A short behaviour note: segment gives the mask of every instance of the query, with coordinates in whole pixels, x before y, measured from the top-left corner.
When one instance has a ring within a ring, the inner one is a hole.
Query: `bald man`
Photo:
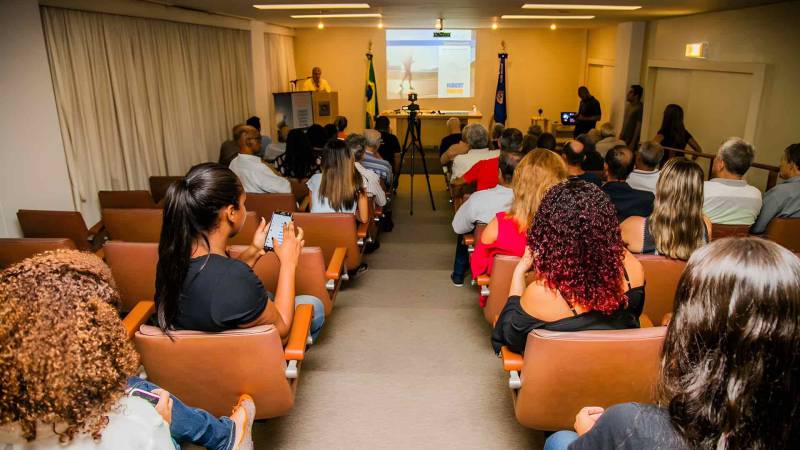
[[[327,81],[321,77],[322,72],[320,67],[314,67],[312,70],[312,76],[304,81],[301,87],[301,91],[329,92],[331,92],[331,88]]]
[[[461,140],[461,132],[462,128],[461,121],[456,117],[452,117],[447,120],[446,124],[450,133],[442,139],[440,144],[439,151],[440,156],[446,152],[450,147],[452,145],[459,143]]]

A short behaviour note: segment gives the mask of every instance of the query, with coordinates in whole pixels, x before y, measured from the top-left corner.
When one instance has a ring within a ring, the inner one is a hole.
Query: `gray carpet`
[[[295,407],[289,416],[255,423],[254,440],[258,449],[389,449],[447,448],[470,449],[519,449],[542,448],[542,433],[525,429],[517,423],[501,362],[492,353],[489,338],[490,331],[477,304],[476,290],[468,286],[456,288],[449,281],[455,240],[449,224],[452,216],[441,175],[431,177],[438,211],[431,210],[423,177],[415,177],[415,216],[408,215],[408,176],[403,177],[395,204],[395,230],[381,235],[381,249],[366,258],[371,269],[357,280],[351,280],[339,294],[333,314],[328,320],[317,345],[312,348],[302,366]]]

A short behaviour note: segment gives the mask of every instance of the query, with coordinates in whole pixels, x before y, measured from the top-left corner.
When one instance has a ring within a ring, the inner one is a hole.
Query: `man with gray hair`
[[[380,157],[378,150],[382,142],[381,132],[373,129],[368,129],[364,131],[364,137],[366,141],[365,153],[361,163],[364,167],[378,174],[384,181],[387,187],[392,186],[393,176],[393,172],[392,165]]]
[[[641,143],[636,158],[635,168],[626,181],[633,188],[639,190],[649,191],[655,194],[656,186],[660,173],[659,167],[664,155],[663,147],[659,144],[653,141],[646,141]]]
[[[367,139],[361,135],[353,133],[347,136],[345,140],[347,146],[354,155],[355,163],[356,168],[364,180],[367,193],[373,200],[376,206],[383,207],[387,201],[385,193],[380,183],[380,178],[378,174],[367,168],[362,163],[366,153]]]
[[[604,158],[609,150],[619,145],[626,145],[625,142],[617,138],[612,124],[607,122],[601,125],[599,132],[600,136],[600,140],[595,143],[595,150]]]
[[[500,156],[500,150],[491,150],[488,148],[489,140],[488,132],[484,126],[480,124],[471,124],[466,126],[462,132],[463,137],[470,149],[467,153],[457,156],[453,159],[452,178],[461,177],[478,161],[494,158]]]
[[[440,143],[439,152],[440,157],[453,145],[461,142],[461,137],[462,125],[460,119],[456,117],[451,117],[447,120],[446,125],[449,131],[449,134],[443,138]]]
[[[704,183],[704,212],[713,224],[740,225],[752,225],[758,216],[762,206],[762,193],[756,188],[749,185],[743,178],[754,160],[754,149],[751,144],[738,137],[732,137],[725,140],[720,147],[712,165],[712,173],[715,177]]]

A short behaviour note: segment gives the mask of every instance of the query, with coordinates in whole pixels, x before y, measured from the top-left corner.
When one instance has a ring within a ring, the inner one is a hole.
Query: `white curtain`
[[[228,138],[232,126],[243,121],[252,111],[252,89],[248,32],[244,31],[115,15],[42,7],[42,18],[73,195],[88,224],[99,216],[97,191],[108,189],[147,189],[150,175],[182,175],[194,164],[217,160],[220,143]]]
[[[269,123],[269,134],[275,139],[277,138],[276,129],[276,121],[274,117],[274,103],[272,97],[273,92],[285,92],[290,90],[290,80],[295,79],[296,73],[294,55],[294,38],[291,36],[267,33],[264,36],[267,67],[267,83],[269,99],[269,118],[267,123]]]

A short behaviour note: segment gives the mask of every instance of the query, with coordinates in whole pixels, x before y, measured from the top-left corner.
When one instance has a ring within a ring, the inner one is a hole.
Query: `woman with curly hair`
[[[631,253],[626,250],[622,240],[614,206],[600,188],[582,180],[570,179],[551,188],[545,195],[535,216],[529,233],[525,254],[516,267],[511,281],[510,296],[495,325],[492,336],[492,344],[497,353],[503,345],[515,352],[523,353],[529,331],[536,329],[567,331],[637,328],[644,303],[644,273],[641,265]],[[525,275],[533,267],[537,279],[529,285],[525,286]]]
[[[59,250],[29,258],[0,272],[0,427],[0,448],[45,449],[57,448],[122,450],[155,449],[175,450],[176,442],[190,442],[212,449],[252,449],[250,430],[255,411],[251,398],[245,396],[229,418],[216,418],[204,411],[188,407],[167,392],[134,376],[139,366],[139,357],[127,338],[115,307],[120,301],[109,269],[97,256],[72,250]],[[141,398],[131,396],[126,388],[135,387],[159,395],[156,406]]]
[[[693,253],[680,280],[675,297],[675,313],[668,326],[661,358],[661,375],[657,388],[657,404],[624,403],[605,409],[598,407],[583,408],[576,417],[575,432],[563,431],[552,435],[545,446],[545,450],[613,448],[682,449],[775,449],[793,448],[800,433],[799,385],[800,361],[800,259],[789,251],[770,241],[755,238],[728,238],[713,242]]]

